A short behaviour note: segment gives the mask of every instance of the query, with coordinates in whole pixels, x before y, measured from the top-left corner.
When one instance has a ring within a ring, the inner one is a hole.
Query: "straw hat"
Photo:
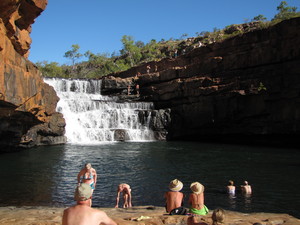
[[[169,189],[172,191],[180,191],[183,187],[183,183],[177,179],[175,179],[171,181],[169,185]]]
[[[76,201],[85,201],[91,198],[92,194],[92,190],[90,185],[85,183],[80,184],[77,188],[76,188],[74,197]]]
[[[190,186],[190,189],[194,192],[192,193],[199,194],[201,193],[204,192],[204,187],[201,183],[197,182],[193,182]]]

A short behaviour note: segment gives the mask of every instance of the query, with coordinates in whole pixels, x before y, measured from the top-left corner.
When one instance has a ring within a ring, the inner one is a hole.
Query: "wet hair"
[[[225,219],[225,211],[223,209],[219,208],[218,208],[214,210],[212,215],[213,225],[223,224]]]
[[[230,180],[228,182],[229,185],[234,185],[234,181]]]
[[[85,166],[86,168],[87,166],[91,168],[91,166],[92,168],[91,163],[86,163]]]

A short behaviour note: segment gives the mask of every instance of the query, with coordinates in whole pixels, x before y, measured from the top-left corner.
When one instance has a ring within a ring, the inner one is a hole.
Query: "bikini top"
[[[83,177],[83,179],[88,180],[94,179],[93,178],[93,174],[91,172],[89,177],[86,177],[86,172]]]

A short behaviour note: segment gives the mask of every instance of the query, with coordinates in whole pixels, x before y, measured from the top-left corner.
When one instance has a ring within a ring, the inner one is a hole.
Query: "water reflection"
[[[22,151],[24,152],[5,154],[1,155],[1,163],[0,175],[2,180],[7,182],[1,184],[0,193],[0,202],[3,204],[18,205],[22,204],[27,205],[34,205],[38,203],[40,205],[51,205],[53,201],[53,188],[55,185],[55,178],[59,176],[56,167],[57,162],[61,161],[62,156],[61,147],[53,147],[51,151],[46,151],[41,148],[34,149],[30,151]]]
[[[228,193],[228,203],[230,207],[230,209],[235,210],[236,208],[236,198],[235,194],[230,193],[229,195]]]
[[[106,144],[94,146],[81,146],[71,145],[51,147],[45,147],[23,152],[0,155],[0,177],[7,182],[0,186],[0,205],[45,205],[68,206],[74,203],[73,196],[77,181],[76,176],[85,163],[90,162],[97,172],[99,176],[93,199],[94,207],[114,207],[118,183],[127,183],[131,185],[133,197],[133,205],[153,205],[164,206],[163,193],[168,190],[168,185],[171,180],[176,178],[184,182],[183,192],[188,196],[190,192],[189,184],[197,180],[205,186],[205,203],[210,210],[218,207],[245,212],[261,211],[287,213],[300,217],[298,210],[300,206],[300,179],[293,179],[300,176],[299,151],[281,149],[257,148],[241,146],[205,144],[183,142],[152,142],[148,143],[124,143]],[[235,196],[229,196],[224,190],[224,186],[230,178],[237,184],[242,184],[245,177],[252,185],[253,192],[252,196],[244,196],[241,192],[237,191]],[[188,206],[186,197],[184,206]]]
[[[251,194],[243,194],[244,200],[244,207],[245,211],[250,212],[252,211],[251,203],[252,201]]]

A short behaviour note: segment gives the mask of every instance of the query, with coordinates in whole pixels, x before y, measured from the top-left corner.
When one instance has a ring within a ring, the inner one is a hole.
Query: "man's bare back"
[[[95,209],[92,208],[86,205],[77,205],[64,210],[63,219],[63,225],[98,225],[102,223],[102,224],[109,225],[117,225],[113,220],[109,218],[105,212]]]
[[[165,193],[164,197],[166,200],[166,211],[169,213],[174,209],[182,206],[184,195],[180,191],[183,187],[183,183],[177,179],[173,179],[169,184],[169,189],[172,190]]]
[[[75,192],[75,196],[74,196],[77,203],[76,205],[64,210],[63,214],[62,225],[101,225],[99,224],[108,225],[118,225],[112,219],[108,217],[106,213],[100,210],[94,209],[90,207],[91,203],[91,200],[92,190],[89,184],[83,183],[77,187]]]
[[[170,192],[166,192],[164,198],[165,196],[166,202],[166,211],[169,213],[174,209],[179,207],[183,205],[182,204],[184,196],[182,192],[172,191],[168,191]]]

